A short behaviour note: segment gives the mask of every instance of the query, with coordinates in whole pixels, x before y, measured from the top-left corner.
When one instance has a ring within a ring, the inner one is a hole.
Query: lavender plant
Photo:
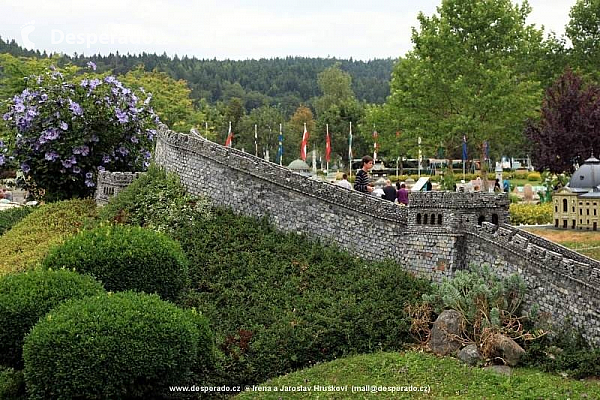
[[[10,161],[15,162],[24,174],[26,188],[47,200],[54,200],[89,196],[94,190],[97,172],[104,170],[135,172],[145,170],[149,164],[156,126],[160,121],[150,106],[151,95],[147,94],[143,101],[113,76],[88,75],[83,78],[67,78],[59,71],[53,68],[39,76],[31,77],[25,90],[13,98],[9,105],[9,111],[2,116],[13,133],[6,143],[0,142],[0,166]],[[90,68],[95,69],[91,63]]]

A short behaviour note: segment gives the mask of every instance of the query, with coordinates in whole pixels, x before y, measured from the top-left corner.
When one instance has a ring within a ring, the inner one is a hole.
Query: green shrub
[[[0,399],[13,400],[27,399],[25,388],[24,375],[22,370],[16,370],[12,368],[8,368],[4,369],[0,366]]]
[[[28,269],[44,258],[51,247],[63,242],[68,237],[83,229],[96,218],[96,203],[92,200],[71,200],[43,205],[24,218],[10,230],[1,237],[2,245],[0,249],[0,277],[10,272],[21,271]]]
[[[517,194],[513,193],[509,193],[509,200],[511,204],[513,204],[521,202],[521,199]]]
[[[54,309],[37,323],[26,338],[23,351],[25,363],[25,379],[28,392],[33,399],[62,398],[159,398],[167,392],[169,385],[188,384],[192,369],[210,365],[213,361],[212,337],[205,318],[190,310],[183,310],[168,302],[162,301],[158,296],[129,292],[125,292],[69,301]],[[203,385],[196,380],[195,385]]]
[[[223,385],[254,383],[300,368],[347,354],[373,351],[379,349],[401,349],[410,338],[410,319],[403,309],[404,303],[415,302],[430,288],[429,284],[406,273],[394,262],[370,262],[341,251],[337,247],[318,244],[302,236],[277,232],[270,224],[223,210],[215,210],[213,219],[176,233],[190,260],[193,291],[181,303],[202,309],[213,324],[221,350],[227,355],[223,365]]]
[[[513,174],[513,179],[524,180],[528,178],[529,172],[527,171],[514,171]]]
[[[600,377],[600,348],[594,348],[583,338],[582,334],[566,321],[564,325],[558,326],[543,326],[542,328],[552,333],[534,342],[526,343],[526,353],[523,359],[523,365],[533,367],[548,372],[559,373],[557,372],[565,373],[574,378],[579,379],[590,377]]]
[[[112,291],[132,290],[158,294],[165,300],[175,300],[187,284],[187,260],[179,244],[162,233],[139,227],[118,226],[101,226],[95,229],[83,232],[52,249],[41,265],[46,269],[72,268],[81,273],[90,274],[102,282],[107,290]]]
[[[100,212],[101,219],[145,227],[160,231],[171,232],[178,229],[181,225],[192,223],[197,220],[201,220],[210,216],[210,208],[207,201],[186,194],[186,190],[180,182],[178,176],[172,173],[167,173],[162,168],[152,165],[147,172],[139,177],[116,196],[110,199],[109,203],[102,208]]]
[[[23,273],[10,274],[0,278],[0,364],[17,368],[22,368],[22,346],[24,337],[40,318],[62,301],[73,298],[81,298],[98,294],[104,291],[101,284],[90,277],[84,276],[71,271],[46,271],[36,270]]]
[[[444,279],[432,294],[423,294],[423,300],[430,305],[437,314],[441,313],[443,309],[450,309],[458,311],[466,322],[462,332],[464,339],[481,345],[486,337],[486,330],[498,331],[508,336],[518,337],[524,333],[517,323],[526,290],[526,285],[523,279],[516,274],[503,278],[497,277],[487,264],[480,266],[471,263],[469,271],[457,271],[452,279]]]
[[[535,225],[551,223],[553,218],[553,203],[537,204],[512,203],[509,208],[511,225]]]
[[[2,235],[20,221],[32,212],[34,209],[33,207],[25,206],[23,207],[16,207],[0,211],[0,235]]]
[[[541,176],[539,172],[532,172],[527,175],[527,180],[535,182],[535,181],[539,181],[541,180]]]

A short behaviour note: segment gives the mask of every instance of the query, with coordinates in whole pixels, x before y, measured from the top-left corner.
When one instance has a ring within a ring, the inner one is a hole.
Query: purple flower
[[[93,176],[92,172],[87,172],[85,175],[86,179],[91,179]]]
[[[130,140],[131,140],[131,142],[135,144],[139,143],[139,139],[135,136],[132,136]]]
[[[85,185],[88,187],[94,187],[95,185],[95,183],[93,181],[89,180],[86,179],[85,181]]]
[[[105,167],[103,166],[98,166],[97,169],[100,173],[101,172],[105,171]]]
[[[100,80],[95,78],[89,81],[89,87],[92,91],[94,89],[102,83]]]
[[[87,79],[83,79],[80,84],[81,86],[85,88],[86,87],[88,86],[89,82],[89,80]]]
[[[123,146],[122,146],[117,149],[117,151],[123,156],[125,156],[129,154],[129,150]]]
[[[93,70],[94,72],[97,68],[97,67],[95,63],[91,61],[88,61],[87,66]]]
[[[45,160],[49,161],[53,161],[57,159],[59,156],[55,151],[45,152]]]
[[[102,159],[102,163],[105,164],[109,163],[111,160],[111,159],[108,155],[104,155]]]
[[[43,136],[46,141],[50,141],[58,139],[60,135],[60,132],[55,128],[50,128],[44,131],[43,132]]]
[[[44,102],[48,100],[48,95],[44,93],[39,97],[41,98],[41,102]]]
[[[119,109],[117,107],[116,111],[116,115],[120,123],[123,124],[129,122],[129,118],[127,114]]]
[[[24,163],[22,163],[20,167],[21,167],[22,172],[26,174],[30,171],[30,166],[28,164]]]
[[[83,111],[80,105],[70,99],[69,100],[69,108],[72,112],[74,115],[79,116],[83,114]]]
[[[65,131],[68,129],[68,124],[66,122],[62,121],[60,123],[60,128]]]
[[[7,121],[11,119],[11,114],[9,113],[5,113],[3,116],[3,120],[6,121]]]
[[[79,174],[81,171],[80,167],[76,166],[75,167],[74,166],[72,170],[73,172],[74,173]]]
[[[5,159],[4,155],[0,154],[0,165],[4,165],[5,161]]]
[[[15,111],[20,113],[25,111],[25,107],[22,103],[18,103],[13,107],[15,107]]]

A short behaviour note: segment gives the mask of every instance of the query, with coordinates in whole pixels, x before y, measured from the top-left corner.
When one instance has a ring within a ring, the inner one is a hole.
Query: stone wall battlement
[[[198,135],[187,135],[174,132],[162,127],[159,131],[159,135],[164,144],[183,151],[191,151],[197,155],[233,169],[287,189],[302,193],[306,196],[316,198],[375,218],[393,221],[406,225],[406,210],[388,201],[365,195],[361,193],[345,189],[323,181],[304,176],[294,172],[287,168],[233,148],[228,148],[208,140]]]
[[[500,226],[485,222],[481,225],[471,225],[464,228],[466,232],[486,241],[492,246],[498,246],[505,250],[525,259],[529,265],[544,269],[560,275],[568,279],[575,280],[579,284],[588,286],[593,289],[600,287],[600,263],[594,260],[583,257],[579,254],[545,239],[504,223]]]

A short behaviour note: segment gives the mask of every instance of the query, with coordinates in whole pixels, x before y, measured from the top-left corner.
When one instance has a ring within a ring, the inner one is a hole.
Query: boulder
[[[491,371],[497,374],[502,375],[510,376],[512,374],[512,370],[509,366],[503,365],[493,365],[482,368],[485,370],[490,371]]]
[[[517,365],[521,357],[525,354],[525,350],[512,339],[504,335],[500,334],[494,334],[491,339],[491,344],[492,348],[491,355],[497,357],[501,357],[507,365],[512,366]]]
[[[461,346],[461,342],[460,337],[462,332],[463,320],[462,316],[458,311],[452,310],[444,310],[434,322],[429,341],[429,346],[433,352],[439,355],[448,355],[457,351]]]
[[[475,366],[478,362],[482,360],[483,358],[476,344],[470,344],[459,351],[457,357],[462,361],[467,364],[471,366]]]

